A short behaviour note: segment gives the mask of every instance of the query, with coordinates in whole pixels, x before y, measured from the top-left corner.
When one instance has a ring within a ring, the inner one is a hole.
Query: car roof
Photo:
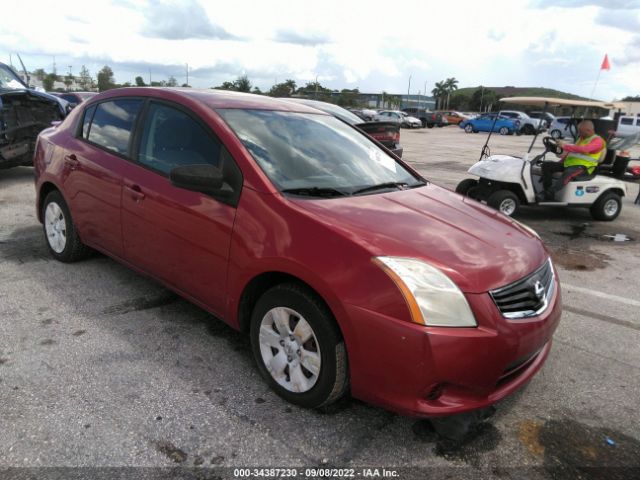
[[[91,98],[90,103],[99,102],[103,99],[121,96],[149,96],[162,99],[176,101],[181,99],[194,101],[208,106],[213,109],[220,109],[229,108],[285,111],[329,115],[319,110],[300,103],[289,102],[271,97],[260,95],[233,91],[210,89],[198,89],[183,87],[125,87],[104,92]]]

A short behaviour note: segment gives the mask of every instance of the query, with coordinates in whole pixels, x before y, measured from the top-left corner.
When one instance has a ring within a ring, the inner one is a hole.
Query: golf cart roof
[[[548,106],[564,106],[587,107],[609,109],[623,109],[625,104],[618,102],[606,102],[582,100],[576,100],[556,98],[546,97],[508,97],[500,99],[501,102],[523,105],[544,106],[545,104]]]

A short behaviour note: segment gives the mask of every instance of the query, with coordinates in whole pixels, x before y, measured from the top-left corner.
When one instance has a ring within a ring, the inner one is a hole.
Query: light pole
[[[427,94],[426,88],[427,82],[425,79],[424,86],[424,91],[423,89],[424,95],[425,96],[423,108],[426,110],[426,92]]]
[[[408,82],[407,99],[407,105],[409,102],[410,88],[412,75],[410,75],[409,78]]]

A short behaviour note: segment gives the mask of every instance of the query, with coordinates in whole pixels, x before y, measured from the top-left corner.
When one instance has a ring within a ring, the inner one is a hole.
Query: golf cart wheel
[[[555,129],[550,132],[550,136],[554,139],[560,139],[562,135],[561,134],[560,130],[556,129]]]
[[[251,314],[250,336],[253,353],[260,373],[276,393],[290,402],[308,408],[319,408],[335,402],[346,393],[349,381],[346,348],[335,319],[324,303],[313,292],[296,284],[288,283],[275,286],[262,295]]]
[[[467,195],[470,189],[478,185],[478,181],[475,179],[463,179],[457,186],[455,190],[455,192],[464,196],[468,196]]]
[[[493,208],[508,216],[512,216],[517,210],[519,206],[519,200],[516,194],[508,190],[498,190],[489,196],[486,203]]]
[[[612,221],[620,214],[622,205],[620,196],[614,192],[609,191],[600,196],[595,203],[591,206],[590,211],[592,216],[595,220],[606,221]]]
[[[464,128],[464,131],[467,133],[473,133],[474,128],[473,127],[471,124],[467,124]]]
[[[506,127],[501,127],[499,130],[499,134],[502,135],[508,135],[509,133],[509,129]]]

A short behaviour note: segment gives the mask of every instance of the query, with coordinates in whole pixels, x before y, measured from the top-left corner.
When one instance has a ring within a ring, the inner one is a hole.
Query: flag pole
[[[592,100],[593,100],[594,93],[596,89],[600,76],[602,69],[602,68],[598,70],[598,74],[596,79],[592,90],[589,98]]]

